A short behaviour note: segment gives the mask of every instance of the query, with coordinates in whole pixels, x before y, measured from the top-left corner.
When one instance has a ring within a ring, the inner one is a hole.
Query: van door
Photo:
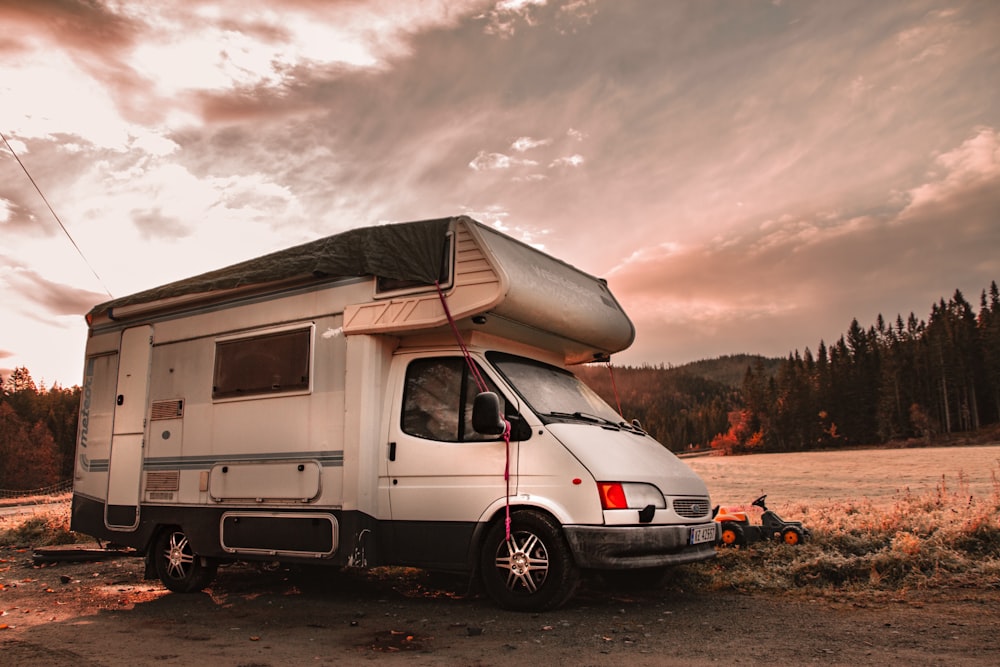
[[[153,326],[141,326],[124,330],[121,339],[113,424],[105,514],[106,527],[113,530],[133,530],[139,523],[139,505],[147,398],[150,368]]]
[[[410,564],[428,566],[464,566],[474,529],[483,512],[506,497],[508,486],[503,475],[509,464],[511,495],[515,492],[518,443],[511,441],[509,451],[502,437],[480,435],[471,428],[472,403],[478,389],[462,356],[426,356],[413,358],[393,367],[393,408],[389,431],[388,474],[393,560]],[[502,408],[508,404],[500,392]],[[491,392],[498,389],[487,379]]]

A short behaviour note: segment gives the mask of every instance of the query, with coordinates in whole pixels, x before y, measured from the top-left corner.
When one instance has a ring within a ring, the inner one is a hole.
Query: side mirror
[[[486,435],[499,435],[503,433],[506,427],[500,408],[500,401],[496,393],[490,392],[481,392],[475,396],[472,415],[472,425],[476,432]]]

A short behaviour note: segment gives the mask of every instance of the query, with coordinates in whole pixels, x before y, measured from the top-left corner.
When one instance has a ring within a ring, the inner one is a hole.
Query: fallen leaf
[[[249,637],[250,641],[258,641],[260,640],[260,636],[251,636]]]

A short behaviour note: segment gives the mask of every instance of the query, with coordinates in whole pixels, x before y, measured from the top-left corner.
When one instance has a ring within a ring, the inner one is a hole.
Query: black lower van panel
[[[380,543],[380,551],[389,563],[436,569],[463,570],[470,566],[470,549],[477,524],[473,522],[394,521],[380,523],[383,539]]]
[[[288,514],[276,515],[233,513],[222,517],[222,543],[224,548],[238,553],[247,551],[328,555],[335,551],[337,526],[332,515]]]
[[[315,562],[362,567],[398,565],[455,570],[466,570],[473,566],[472,546],[483,526],[472,522],[379,521],[363,512],[313,507],[297,509],[232,508],[198,506],[141,505],[135,530],[114,530],[105,525],[105,506],[100,500],[74,493],[71,526],[73,531],[144,552],[162,527],[175,526],[183,530],[197,554],[222,560],[253,560],[277,558],[291,562]],[[336,521],[337,533],[332,532],[330,516]]]

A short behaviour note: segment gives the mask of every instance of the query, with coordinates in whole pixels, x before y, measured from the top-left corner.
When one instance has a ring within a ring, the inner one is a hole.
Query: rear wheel
[[[153,558],[155,569],[159,578],[167,589],[179,593],[188,593],[200,591],[207,586],[215,576],[217,565],[195,554],[186,535],[181,529],[172,528],[161,531],[154,545]]]
[[[517,611],[541,611],[558,607],[571,597],[579,582],[579,573],[558,524],[550,516],[534,511],[518,511],[511,514],[510,539],[506,537],[504,521],[496,521],[486,535],[481,554],[481,573],[484,587],[491,598],[504,608]]]
[[[746,537],[742,527],[738,523],[726,521],[721,523],[720,544],[725,547],[734,547],[745,546],[746,542]]]
[[[804,540],[804,533],[802,529],[797,526],[787,526],[781,533],[781,540],[787,545],[796,546],[801,544]]]

